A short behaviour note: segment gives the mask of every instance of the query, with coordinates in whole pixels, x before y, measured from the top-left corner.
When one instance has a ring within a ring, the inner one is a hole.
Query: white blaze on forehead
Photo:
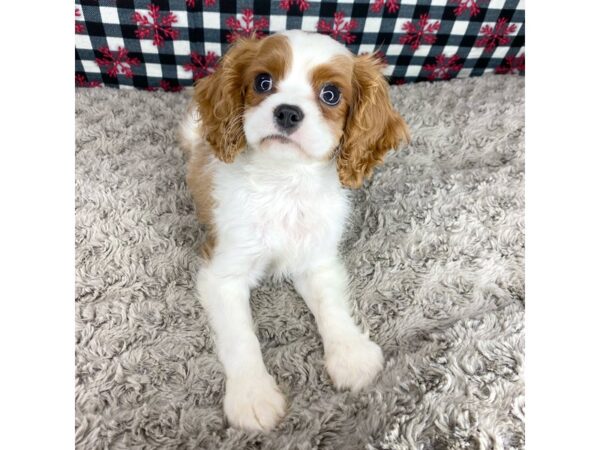
[[[287,85],[293,85],[297,88],[299,84],[307,83],[310,87],[310,80],[308,80],[308,74],[311,70],[320,65],[330,63],[335,56],[346,56],[351,57],[352,53],[343,45],[328,36],[317,33],[310,33],[298,30],[292,30],[281,33],[288,38],[292,53],[292,65],[290,70],[281,84],[283,88]]]
[[[298,58],[301,65],[305,67],[308,65],[314,66],[328,62],[333,57],[339,55],[351,56],[352,54],[345,46],[328,36],[322,34],[305,32],[300,30],[292,30],[281,33],[287,37],[292,48],[294,59]]]

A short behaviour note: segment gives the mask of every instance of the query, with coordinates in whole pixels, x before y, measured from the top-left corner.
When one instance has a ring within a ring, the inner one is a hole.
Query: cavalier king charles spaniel
[[[273,378],[266,369],[252,320],[249,302],[250,292],[268,274],[289,278],[312,312],[323,341],[325,366],[335,388],[356,391],[369,384],[383,367],[383,352],[353,320],[348,300],[348,278],[337,250],[350,209],[346,188],[358,188],[388,152],[409,138],[406,124],[390,103],[387,83],[381,72],[383,64],[375,55],[356,55],[328,36],[296,30],[275,34],[262,39],[239,39],[226,54],[213,74],[196,82],[193,100],[178,135],[187,160],[187,183],[191,192],[199,221],[206,226],[207,235],[202,251],[204,261],[197,277],[197,291],[212,327],[217,354],[224,368],[226,379],[224,410],[230,424],[244,429],[269,431],[285,413],[286,401]]]

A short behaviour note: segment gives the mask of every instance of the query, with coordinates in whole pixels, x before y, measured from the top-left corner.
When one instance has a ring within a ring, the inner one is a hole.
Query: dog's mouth
[[[304,148],[299,143],[292,139],[284,135],[280,134],[271,134],[261,139],[260,143],[263,144],[274,143],[278,143],[283,144],[294,147],[301,155],[308,156]]]
[[[285,136],[280,134],[271,134],[261,139],[261,143],[263,143],[267,141],[274,141],[286,144],[293,144],[298,145],[296,142]]]

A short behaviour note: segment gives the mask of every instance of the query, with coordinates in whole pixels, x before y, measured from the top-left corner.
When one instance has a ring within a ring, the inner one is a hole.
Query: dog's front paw
[[[286,399],[280,391],[271,375],[267,373],[258,377],[251,376],[227,379],[224,407],[225,413],[229,422],[232,426],[248,430],[269,431],[278,423],[285,413]]]
[[[381,349],[378,345],[374,343],[365,335],[360,334],[349,338],[332,343],[326,347],[325,361],[327,370],[336,388],[340,389],[349,388],[353,391],[357,391],[369,384],[382,369],[384,360]]]

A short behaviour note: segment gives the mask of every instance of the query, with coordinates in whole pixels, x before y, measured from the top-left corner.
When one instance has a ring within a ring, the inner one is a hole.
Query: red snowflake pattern
[[[165,80],[161,80],[160,85],[161,88],[166,92],[179,92],[183,90],[183,86],[176,84],[171,85],[170,81]]]
[[[406,84],[406,80],[404,79],[398,78],[400,79],[395,80],[393,84],[398,86]]]
[[[516,75],[524,73],[525,69],[525,53],[520,56],[509,56],[504,59],[501,66],[496,67],[495,72],[498,74],[516,74]]]
[[[384,5],[388,10],[388,12],[393,13],[399,10],[400,6],[398,5],[397,0],[375,0],[375,2],[370,9],[374,12],[379,12],[383,9]]]
[[[331,24],[321,18],[317,24],[317,31],[321,33],[330,35],[334,39],[338,40],[340,39],[347,44],[351,44],[356,40],[356,36],[352,35],[351,31],[358,27],[358,23],[354,19],[346,20],[343,12],[339,11],[334,13],[334,17]]]
[[[268,19],[264,18],[256,19],[252,9],[245,9],[242,13],[241,21],[234,16],[230,17],[225,21],[231,32],[227,34],[227,41],[231,43],[242,37],[248,37],[253,36],[257,38],[260,38],[264,36],[263,29],[268,29],[269,23]]]
[[[176,84],[172,85],[169,81],[165,80],[161,80],[159,86],[148,86],[144,88],[146,91],[155,92],[161,89],[166,92],[179,92],[183,90],[184,88],[183,86]]]
[[[108,69],[107,74],[111,77],[116,78],[119,73],[123,74],[128,78],[133,78],[133,73],[130,66],[140,66],[140,61],[136,58],[132,58],[128,56],[128,50],[124,48],[119,47],[116,56],[110,51],[108,47],[101,47],[99,50],[103,57],[101,58],[96,58],[96,63],[101,67],[106,66]]]
[[[218,58],[215,52],[209,52],[204,56],[200,55],[196,52],[191,52],[191,62],[183,66],[185,71],[191,71],[193,75],[193,80],[205,77],[213,73],[216,69]]]
[[[298,9],[302,12],[306,11],[309,7],[310,6],[308,1],[304,0],[281,0],[280,3],[280,8],[289,11],[289,10],[293,4],[297,4],[298,5]]]
[[[153,45],[160,47],[164,45],[165,39],[175,39],[179,36],[179,32],[173,29],[172,25],[177,22],[177,18],[172,12],[168,12],[166,15],[161,17],[160,11],[160,7],[149,3],[148,8],[150,18],[136,11],[132,16],[132,21],[140,26],[134,33],[140,40],[152,36],[153,38]]]
[[[428,64],[423,66],[424,72],[430,72],[428,79],[431,81],[438,79],[448,80],[448,79],[452,78],[452,72],[457,72],[461,69],[463,65],[459,63],[460,59],[456,54],[450,57],[447,57],[443,54],[439,54],[436,58],[435,64]]]
[[[196,0],[186,0],[186,5],[191,8],[194,8],[196,3]],[[216,0],[204,0],[204,5],[207,6],[213,6],[216,4]]]
[[[75,74],[75,83],[76,87],[88,87],[92,88],[101,86],[101,82],[97,81],[88,81],[84,75],[82,74]]]
[[[418,22],[417,23],[409,22],[405,22],[401,29],[407,33],[400,38],[400,44],[409,44],[413,51],[417,50],[423,41],[428,44],[434,44],[437,38],[435,34],[440,29],[440,21],[429,23],[429,14],[422,14]]]
[[[75,25],[75,33],[81,33],[85,32],[85,28],[83,24],[79,23],[78,24],[76,20]],[[77,7],[75,10],[75,16],[77,17],[81,17],[81,12]]]
[[[507,18],[500,18],[493,28],[489,25],[483,26],[480,31],[484,36],[478,39],[474,44],[478,47],[485,47],[483,52],[491,52],[499,45],[505,45],[509,43],[510,39],[507,34],[515,32],[517,28],[516,24],[507,24]]]
[[[459,5],[454,9],[455,16],[459,16],[468,10],[471,17],[479,14],[480,10],[479,5],[490,0],[449,0],[449,4],[455,4]]]

